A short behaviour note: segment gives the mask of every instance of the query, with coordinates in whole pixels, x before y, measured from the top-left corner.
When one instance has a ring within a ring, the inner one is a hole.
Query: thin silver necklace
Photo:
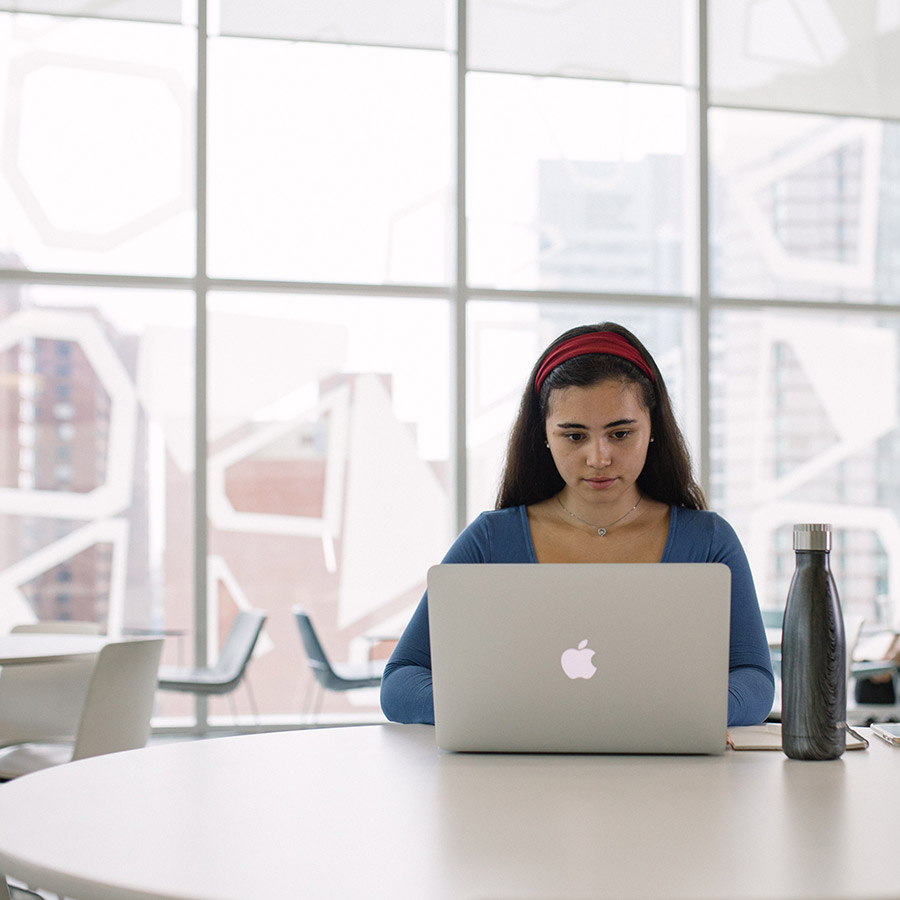
[[[622,516],[608,525],[604,526],[598,526],[583,519],[572,512],[563,504],[559,494],[556,497],[562,509],[571,517],[596,530],[598,536],[602,537],[606,535],[609,529],[621,522],[635,510],[642,500],[642,494],[639,498],[636,504]]]

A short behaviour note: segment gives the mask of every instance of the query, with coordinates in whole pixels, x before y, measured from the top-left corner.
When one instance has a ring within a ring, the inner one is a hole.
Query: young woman
[[[635,336],[619,325],[608,323],[571,329],[547,347],[532,371],[511,436],[495,511],[483,513],[460,535],[443,560],[447,563],[544,563],[723,562],[732,572],[728,725],[758,724],[770,713],[774,695],[774,680],[764,628],[747,559],[735,532],[725,520],[707,509],[702,491],[692,477],[690,459],[672,411],[666,388],[654,360]],[[382,710],[391,721],[434,723],[426,593],[385,668],[381,693]]]

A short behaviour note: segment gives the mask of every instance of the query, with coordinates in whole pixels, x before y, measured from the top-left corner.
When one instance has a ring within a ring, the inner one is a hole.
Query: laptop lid
[[[441,564],[428,571],[428,599],[437,745],[445,750],[511,752],[656,753],[722,753],[726,747],[731,572],[721,563],[662,564]]]

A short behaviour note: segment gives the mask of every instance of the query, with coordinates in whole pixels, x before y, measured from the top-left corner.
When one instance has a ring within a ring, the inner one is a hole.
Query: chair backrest
[[[267,612],[257,609],[239,610],[229,630],[212,671],[223,681],[237,681],[243,676],[267,617]]]
[[[0,745],[56,739],[74,740],[95,662],[92,658],[64,662],[5,667],[0,674]],[[101,626],[97,623],[65,621],[42,621],[13,626],[10,633],[47,633],[100,634]]]
[[[97,657],[81,716],[72,756],[72,760],[143,747],[149,738],[159,665],[163,642],[163,638],[151,638],[110,643],[103,647]]]
[[[334,673],[329,659],[321,643],[308,613],[301,606],[293,606],[292,611],[296,619],[301,639],[311,668],[318,681],[327,687],[330,682],[330,677]]]
[[[83,621],[59,620],[46,620],[33,623],[18,624],[10,629],[10,633],[43,633],[90,634],[97,635],[102,634],[102,626],[98,623]]]
[[[94,658],[63,662],[4,667],[0,675],[0,745],[56,739],[74,740],[94,666]]]

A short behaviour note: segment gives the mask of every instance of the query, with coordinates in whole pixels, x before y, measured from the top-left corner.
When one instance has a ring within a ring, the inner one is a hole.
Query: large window
[[[845,607],[873,621],[900,624],[900,98],[900,14],[895,3],[702,0],[568,3],[430,0],[123,2],[0,1],[0,628],[33,617],[93,619],[114,631],[162,629],[167,663],[213,660],[237,609],[253,605],[269,613],[251,675],[256,706],[268,722],[295,721],[308,712],[312,681],[290,608],[304,605],[334,658],[367,659],[401,629],[423,589],[425,574],[465,523],[493,503],[506,437],[535,355],[560,331],[586,321],[617,320],[637,332],[660,362],[712,504],[736,526],[750,557],[763,606],[782,605],[793,566],[789,532],[795,520],[834,522],[834,563]],[[159,716],[231,720],[230,702],[160,694]],[[324,697],[322,720],[378,716],[376,692]],[[237,716],[252,711],[239,692]]]

